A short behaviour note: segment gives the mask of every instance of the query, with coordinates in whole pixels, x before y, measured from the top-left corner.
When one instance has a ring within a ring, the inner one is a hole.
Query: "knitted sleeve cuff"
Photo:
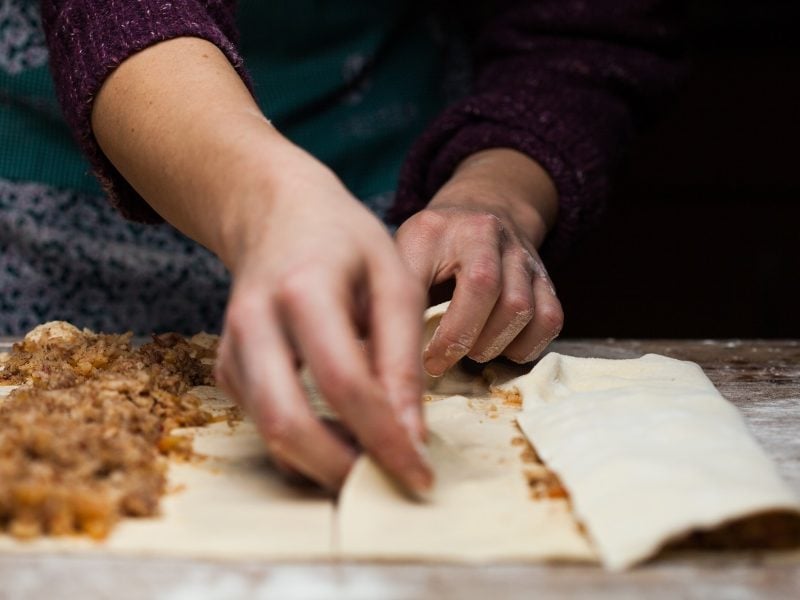
[[[667,0],[599,0],[592,2],[502,0],[479,23],[479,34],[475,39],[475,79],[472,94],[443,113],[413,146],[402,171],[393,218],[396,223],[424,207],[464,157],[493,146],[517,149],[538,162],[551,175],[559,194],[559,213],[555,229],[549,235],[543,252],[559,259],[569,241],[596,221],[605,206],[610,180],[635,130],[657,113],[677,89],[684,71],[679,10]]]
[[[199,0],[143,0],[133,1],[111,0],[44,0],[42,4],[42,18],[50,54],[50,64],[58,96],[68,124],[113,204],[129,219],[147,222],[159,222],[160,218],[114,167],[99,147],[91,128],[91,115],[93,100],[106,79],[126,58],[156,43],[179,37],[195,37],[204,39],[218,46],[247,83],[240,56],[234,44],[236,35],[234,8],[235,1],[209,0],[204,2]]]
[[[608,148],[618,148],[630,133],[631,127],[624,105],[612,96],[584,91],[568,92],[563,88],[552,93],[542,90],[535,94],[524,92],[523,97],[508,92],[486,93],[472,97],[447,109],[415,144],[402,170],[397,200],[391,219],[398,224],[423,207],[452,174],[458,164],[470,155],[485,149],[503,147],[518,150],[539,163],[554,180],[559,200],[559,213],[556,225],[549,235],[542,251],[550,261],[563,255],[577,234],[596,221],[603,208],[608,186],[611,156]]]

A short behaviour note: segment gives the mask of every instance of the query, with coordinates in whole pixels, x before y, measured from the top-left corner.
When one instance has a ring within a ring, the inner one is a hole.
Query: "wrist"
[[[553,181],[544,169],[531,158],[515,150],[504,148],[496,148],[482,151],[469,156],[460,163],[450,178],[429,203],[430,208],[455,207],[488,211],[510,220],[536,247],[540,246],[548,232],[555,223],[558,209],[557,192]]]
[[[198,197],[196,222],[201,242],[214,252],[233,272],[242,255],[257,237],[259,227],[267,222],[277,200],[278,181],[273,162],[278,161],[291,144],[265,122],[263,124],[255,123],[250,127],[242,127],[238,136],[235,131],[229,131],[224,146],[211,148],[217,159],[199,179],[207,182],[205,203]]]
[[[218,222],[216,246],[212,249],[235,275],[250,255],[271,237],[283,235],[293,227],[302,226],[312,217],[315,209],[313,205],[316,200],[332,201],[341,194],[350,197],[341,182],[329,168],[299,147],[278,134],[278,139],[272,139],[252,152],[232,170],[232,183],[214,203],[223,208],[223,218]]]

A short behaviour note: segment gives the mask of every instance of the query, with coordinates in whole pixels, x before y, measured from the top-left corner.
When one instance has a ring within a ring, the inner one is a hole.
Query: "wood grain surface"
[[[329,598],[385,599],[426,598],[432,599],[565,597],[578,598],[763,598],[800,598],[800,552],[780,553],[739,552],[735,553],[685,551],[666,554],[625,574],[608,574],[598,567],[569,565],[491,565],[485,566],[355,563],[284,563],[222,562],[173,559],[0,554],[0,599],[87,598],[221,598],[278,598],[282,599]],[[557,342],[552,348],[565,354],[611,358],[629,358],[652,352],[698,362],[724,395],[740,409],[753,432],[794,490],[800,495],[800,341],[748,341],[593,340]]]

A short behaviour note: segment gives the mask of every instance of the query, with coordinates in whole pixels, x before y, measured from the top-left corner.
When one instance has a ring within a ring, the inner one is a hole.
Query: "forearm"
[[[92,115],[93,131],[102,149],[117,169],[160,215],[179,229],[216,253],[232,268],[247,237],[256,235],[255,224],[266,217],[276,184],[276,174],[291,168],[287,165],[305,155],[279,134],[263,116],[247,88],[224,55],[211,43],[195,38],[177,38],[150,47],[124,61],[105,82],[95,100]],[[252,224],[253,231],[243,231],[244,224]]]
[[[226,58],[212,45],[198,39],[178,38],[152,47],[129,58],[106,81],[95,102],[92,118],[94,132],[104,152],[135,189],[167,220],[217,253],[233,272],[233,282],[216,364],[216,381],[247,410],[275,459],[333,489],[340,487],[355,457],[352,448],[324,427],[310,409],[296,372],[299,359],[308,366],[327,401],[370,453],[407,487],[420,493],[430,488],[432,473],[419,450],[423,428],[419,400],[422,391],[419,357],[423,292],[404,267],[386,231],[323,165],[282,137],[264,117]],[[365,356],[358,338],[363,333],[373,353]]]
[[[40,0],[42,25],[48,45],[50,67],[54,84],[67,124],[112,204],[126,217],[137,221],[156,222],[161,219],[111,163],[99,146],[91,125],[91,114],[100,88],[110,75],[127,59],[152,46],[164,41],[187,37],[207,40],[220,49],[242,77],[246,77],[236,45],[238,36],[235,20],[235,0],[216,0],[212,2],[193,0],[173,0],[167,3],[156,0],[138,0],[134,2],[116,2],[111,5],[105,0]]]

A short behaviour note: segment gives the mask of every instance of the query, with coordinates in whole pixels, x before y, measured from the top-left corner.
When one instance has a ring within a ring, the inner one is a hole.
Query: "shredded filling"
[[[152,342],[133,348],[130,334],[113,335],[82,331],[64,322],[53,322],[35,328],[0,361],[0,385],[20,385],[0,405],[0,530],[22,539],[46,535],[84,534],[99,539],[106,537],[119,518],[153,516],[166,489],[166,456],[187,460],[193,457],[191,436],[172,434],[176,428],[199,427],[227,417],[213,417],[188,390],[198,385],[213,385],[212,370],[217,338],[203,333],[188,339],[176,334],[155,335]]]

